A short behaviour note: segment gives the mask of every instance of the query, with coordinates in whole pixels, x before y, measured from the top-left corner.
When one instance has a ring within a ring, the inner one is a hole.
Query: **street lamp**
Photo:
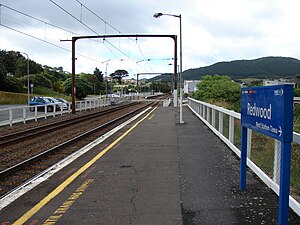
[[[105,80],[106,86],[105,85],[106,89],[106,97],[107,99],[108,90],[108,86],[107,73],[108,61],[106,64],[105,76]]]
[[[29,58],[28,54],[24,52],[19,52],[22,54],[26,55],[27,59],[27,77],[28,75],[27,80],[27,96],[28,100],[27,103],[29,106],[30,96],[30,87],[29,72]]]
[[[177,67],[177,71],[178,71],[176,75],[176,78],[175,79],[177,80],[180,74],[179,73],[180,69],[178,64]],[[168,65],[170,66],[174,64],[170,63]]]
[[[108,91],[108,87],[107,72],[108,62],[112,60],[110,59],[103,61],[102,64],[105,63],[106,63],[105,70],[105,77],[104,81],[105,79],[105,85],[106,83],[105,88],[106,96],[107,98]]]
[[[182,124],[184,123],[182,115],[182,103],[183,97],[182,80],[182,27],[181,14],[179,15],[167,14],[159,13],[155,13],[153,16],[154,18],[158,18],[164,15],[179,18],[180,26],[180,82],[179,80],[180,86],[180,98],[179,102],[180,108],[180,124]]]

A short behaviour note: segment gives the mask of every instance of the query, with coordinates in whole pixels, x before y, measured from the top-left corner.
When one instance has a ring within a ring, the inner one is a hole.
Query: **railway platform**
[[[135,121],[129,124],[101,143],[93,147],[83,155],[50,177],[43,180],[40,184],[0,210],[0,225],[17,224],[106,224],[164,225],[195,224],[213,225],[220,224],[224,225],[235,224],[240,225],[277,224],[277,217],[278,197],[253,174],[248,171],[247,178],[247,191],[239,191],[239,160],[218,137],[213,134],[188,108],[183,107],[183,116],[184,124],[179,124],[179,117],[178,110],[172,107],[159,107],[148,110]],[[300,218],[290,210],[289,217],[289,225],[300,224]]]

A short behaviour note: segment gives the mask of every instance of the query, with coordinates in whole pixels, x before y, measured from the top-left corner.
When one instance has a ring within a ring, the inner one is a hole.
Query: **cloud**
[[[2,0],[2,4],[41,19],[47,23],[37,21],[1,6],[1,23],[30,34],[64,48],[70,49],[70,42],[60,42],[60,39],[69,39],[75,35],[50,26],[53,24],[81,35],[94,35],[94,31],[100,34],[115,34],[119,32],[126,34],[174,34],[179,35],[179,19],[174,17],[166,16],[156,19],[152,15],[157,12],[182,15],[183,43],[183,69],[208,65],[223,60],[245,59],[273,55],[288,56],[300,58],[300,48],[298,42],[300,35],[297,22],[300,18],[298,11],[300,4],[297,0],[246,0],[191,0],[187,1],[159,0],[133,0],[129,1],[115,0],[106,1],[80,0],[85,6],[81,6],[76,0],[52,0],[56,3],[75,16],[76,20],[50,1],[31,0],[21,1]],[[79,41],[75,51],[83,55],[77,55],[77,71],[84,72],[93,72],[95,66],[105,71],[106,65],[100,62],[110,59],[107,70],[112,71],[116,68],[121,67],[133,73],[152,71],[167,71],[172,70],[165,61],[156,60],[135,64],[144,57],[157,59],[168,57],[173,57],[173,46],[172,41],[160,39],[146,39],[140,38],[135,44],[135,40],[123,39],[113,39],[109,40],[113,45],[100,41]],[[1,49],[25,51],[39,63],[54,66],[62,66],[70,71],[70,64],[71,53],[43,42],[9,30],[0,26],[1,33],[0,44]],[[90,9],[107,22],[107,24],[87,10]],[[115,49],[120,47],[120,51]],[[87,28],[85,24],[92,29]]]

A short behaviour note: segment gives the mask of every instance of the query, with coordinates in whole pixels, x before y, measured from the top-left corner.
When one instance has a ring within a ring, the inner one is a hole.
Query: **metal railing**
[[[0,109],[0,126],[7,126],[7,125],[11,126],[17,123],[24,123],[24,124],[28,121],[32,121],[32,120],[36,121],[43,118],[46,119],[49,117],[54,117],[58,115],[67,114],[71,113],[71,103],[68,103],[68,109],[63,109],[63,103],[59,103],[57,104],[50,104],[34,106],[21,106],[5,108]],[[110,98],[105,98],[103,99],[97,98],[93,99],[90,99],[82,101],[76,101],[76,111],[84,111],[93,109],[106,106],[111,105],[112,101],[117,102],[123,101],[127,99],[121,98],[116,99]]]
[[[240,157],[240,132],[236,132],[240,130],[240,123],[241,115],[231,110],[228,110],[214,105],[190,98],[188,98],[188,107],[195,113],[197,117],[205,123],[237,156]],[[251,150],[252,130],[248,129],[247,158],[247,165],[262,181],[278,195],[279,195],[280,153],[280,142],[274,140],[275,144],[274,145],[273,173],[273,179],[264,172],[262,168],[258,167],[251,159]],[[298,201],[290,195],[289,200],[289,206],[300,216],[300,205]],[[300,143],[300,134],[293,131],[293,143],[299,145]]]
[[[60,115],[68,113],[71,113],[71,101],[68,105],[68,109],[63,109],[62,104],[64,103],[41,105],[43,106],[25,106],[27,105],[5,108],[0,108],[0,127],[9,125],[10,126],[17,123],[24,123],[24,124],[28,121],[34,120],[36,121],[42,118],[46,119],[49,117],[55,117],[56,115]],[[118,97],[96,98],[88,98],[82,101],[76,101],[76,111],[84,111],[106,106],[113,104],[117,104],[125,101],[138,100],[152,94],[148,92],[146,93],[132,93],[129,95]],[[58,107],[57,105],[62,105]],[[51,107],[51,110],[48,108]]]

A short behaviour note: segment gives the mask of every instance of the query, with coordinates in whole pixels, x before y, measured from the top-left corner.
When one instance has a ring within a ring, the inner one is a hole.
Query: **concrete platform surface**
[[[0,224],[12,224],[19,219],[18,224],[120,224],[151,225],[202,224],[206,225],[225,224],[253,224],[277,224],[277,211],[278,197],[249,171],[247,175],[247,191],[243,192],[239,191],[239,162],[235,155],[188,109],[184,107],[183,116],[185,124],[178,124],[179,119],[178,110],[171,107],[160,107],[155,110],[136,126],[127,126],[113,137],[100,144],[47,180],[0,211]],[[290,224],[300,224],[300,218],[290,211]],[[98,154],[103,154],[95,160],[91,161]],[[130,127],[132,131],[124,134]]]

